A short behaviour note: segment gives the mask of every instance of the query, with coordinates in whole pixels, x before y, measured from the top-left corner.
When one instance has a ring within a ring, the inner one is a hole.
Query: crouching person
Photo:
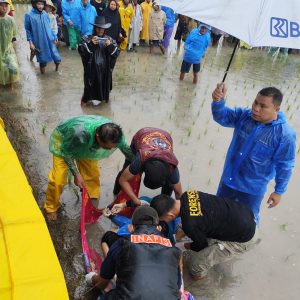
[[[229,260],[236,256],[245,252],[251,248],[254,244],[254,237],[256,226],[254,216],[251,210],[243,204],[231,200],[200,192],[190,190],[182,194],[180,200],[176,200],[166,195],[159,195],[153,198],[151,205],[158,213],[160,220],[169,222],[178,217],[181,217],[182,227],[183,231],[193,242],[184,244],[185,248],[189,249],[190,259],[188,265],[188,269],[193,279],[197,280],[206,276],[209,269],[218,264]]]
[[[87,283],[95,285],[102,290],[105,289],[109,282],[115,275],[117,276],[116,287],[104,295],[99,299],[136,299],[151,300],[156,299],[165,300],[180,299],[181,295],[179,290],[181,285],[180,264],[180,250],[172,245],[169,239],[163,237],[160,232],[159,219],[155,210],[148,206],[141,206],[136,209],[132,218],[132,225],[129,225],[131,233],[129,239],[122,238],[112,232],[108,232],[103,236],[102,243],[102,248],[110,247],[107,255],[103,262],[99,275],[93,272],[86,275],[86,279]]]

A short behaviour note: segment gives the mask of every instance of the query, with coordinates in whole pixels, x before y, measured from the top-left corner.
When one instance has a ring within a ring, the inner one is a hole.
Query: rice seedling
[[[188,127],[187,132],[188,137],[190,137],[192,132],[192,128],[190,127]]]
[[[213,161],[211,158],[208,163],[209,166],[211,166]]]
[[[287,231],[288,223],[285,223],[280,225],[280,229],[283,231]]]
[[[204,133],[205,137],[207,134],[207,130],[208,132],[207,128],[205,128]]]
[[[209,178],[207,182],[207,186],[210,186],[211,184],[211,178]]]
[[[45,135],[47,127],[47,126],[45,123],[42,127],[42,134]]]

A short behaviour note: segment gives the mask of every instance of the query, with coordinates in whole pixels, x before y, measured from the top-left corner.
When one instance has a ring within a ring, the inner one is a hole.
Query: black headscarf
[[[111,27],[108,29],[107,29],[105,33],[116,41],[118,40],[119,35],[121,32],[121,20],[120,15],[118,9],[118,5],[117,1],[113,0],[110,0],[108,4],[103,13],[104,18],[105,16],[105,20],[107,23],[111,23]],[[115,2],[117,7],[116,10],[112,11],[110,8],[110,4],[111,2]]]

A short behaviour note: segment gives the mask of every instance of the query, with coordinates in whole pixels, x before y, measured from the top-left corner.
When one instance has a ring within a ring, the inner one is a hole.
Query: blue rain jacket
[[[81,2],[81,8],[79,12],[80,16],[80,27],[79,29],[82,35],[92,35],[93,31],[93,25],[90,24],[93,23],[94,23],[97,13],[95,7],[90,4],[90,2],[89,1],[86,7],[84,7]]]
[[[213,117],[216,122],[225,127],[230,127],[234,128],[233,137],[227,153],[223,172],[221,182],[233,189],[246,193],[254,195],[263,195],[266,191],[268,182],[275,177],[275,192],[278,194],[283,194],[287,188],[295,161],[296,135],[294,130],[288,125],[282,112],[278,112],[278,119],[268,124],[259,123],[252,119],[252,113],[250,109],[236,108],[232,109],[225,106],[225,100],[218,101],[220,102],[212,101],[212,108]]]
[[[80,29],[80,12],[79,14],[81,7],[81,0],[73,0],[69,1],[65,0],[62,0],[62,9],[63,21],[64,25],[68,25],[68,21],[70,20],[73,22],[73,26],[77,28],[78,29]]]
[[[193,64],[198,64],[200,63],[202,58],[210,44],[210,31],[208,31],[203,35],[200,34],[200,30],[202,26],[200,25],[199,27],[192,30],[188,36],[185,42],[185,51],[183,60],[188,63]]]
[[[175,13],[173,9],[163,6],[161,6],[161,10],[163,10],[165,12],[166,16],[166,22],[164,27],[167,28],[174,27],[175,21],[176,23],[176,18],[177,14]]]
[[[37,49],[36,53],[37,61],[40,63],[47,63],[53,61],[58,62],[62,61],[60,55],[54,43],[56,36],[55,32],[51,29],[50,19],[48,15],[45,11],[39,12],[36,8],[32,8],[32,9],[29,13],[25,14],[24,25],[26,33],[27,41],[31,40]]]

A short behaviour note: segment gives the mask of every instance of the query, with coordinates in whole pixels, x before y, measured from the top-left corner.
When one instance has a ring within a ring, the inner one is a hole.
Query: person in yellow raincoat
[[[152,10],[152,2],[151,0],[147,0],[140,4],[142,12],[143,25],[142,30],[140,34],[140,39],[147,42],[149,41],[149,28],[148,30],[149,24],[149,17]]]
[[[129,2],[129,0],[124,0],[119,2],[118,1],[119,8],[119,12],[121,19],[121,25],[126,34],[126,36],[120,45],[121,50],[125,50],[127,47],[128,42],[129,32],[131,21],[134,15],[134,11],[132,6]]]
[[[15,12],[14,6],[12,2],[12,0],[7,0],[7,1],[9,4],[10,9],[8,15],[12,16],[13,18],[14,14],[14,10]]]

